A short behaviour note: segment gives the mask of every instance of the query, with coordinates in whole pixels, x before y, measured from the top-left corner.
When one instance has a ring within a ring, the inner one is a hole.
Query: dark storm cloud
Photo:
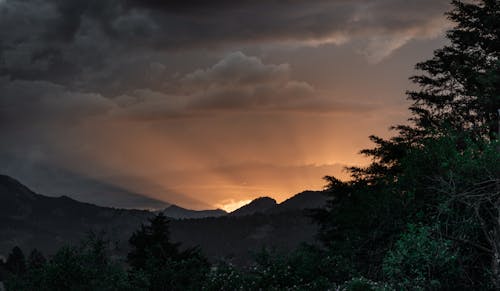
[[[435,21],[442,18],[442,13],[447,7],[447,0],[420,0],[404,1],[400,0],[354,1],[339,0],[333,1],[302,1],[298,0],[278,1],[151,1],[115,0],[108,1],[88,0],[73,1],[67,0],[29,0],[23,1],[10,0],[0,3],[0,57],[0,74],[25,79],[43,79],[67,84],[80,85],[78,76],[102,71],[109,63],[120,62],[124,56],[143,54],[151,51],[192,48],[219,47],[229,44],[244,43],[250,44],[291,42],[296,44],[341,43],[357,37],[367,37],[371,40],[366,46],[368,50],[384,50],[390,52],[410,39],[430,36],[443,28]],[[386,55],[369,52],[377,60]]]
[[[3,126],[9,125],[14,126],[39,125],[45,123],[61,123],[68,124],[77,122],[83,119],[104,114],[114,106],[114,103],[98,94],[94,93],[84,93],[71,91],[63,86],[45,81],[36,81],[10,80],[4,77],[0,79],[0,91],[3,95],[0,99],[0,114],[4,120]]]
[[[104,120],[125,118],[131,120],[154,120],[197,117],[215,112],[228,111],[236,112],[247,111],[341,112],[367,110],[370,106],[337,102],[326,96],[309,84],[292,78],[292,69],[289,64],[266,64],[259,58],[235,51],[208,68],[201,68],[175,79],[168,90],[158,91],[146,88],[133,90],[118,96],[109,96],[93,92],[82,92],[63,85],[41,80],[17,80],[6,77],[0,77],[0,91],[2,95],[0,102],[0,114],[4,120],[2,127],[18,127],[34,124],[38,126],[60,124],[77,126],[80,121],[85,121],[91,118],[100,118]],[[152,64],[149,70],[162,71],[164,67],[160,64]]]
[[[311,133],[303,144],[322,140],[330,134],[320,132],[313,120],[325,118],[325,113],[352,113],[352,120],[366,120],[365,112],[375,109],[365,102],[360,106],[356,95],[330,91],[328,84],[314,81],[320,74],[315,68],[296,69],[294,60],[276,57],[282,48],[309,48],[322,44],[345,45],[345,49],[360,52],[376,63],[412,40],[433,37],[447,26],[441,14],[446,10],[448,0],[278,0],[274,1],[248,0],[179,1],[140,0],[0,0],[0,171],[39,183],[52,178],[37,174],[47,166],[71,170],[78,176],[74,179],[63,173],[54,174],[82,186],[90,193],[86,201],[109,203],[97,192],[128,189],[133,193],[164,193],[167,200],[179,193],[168,194],[170,185],[150,186],[151,181],[127,183],[131,176],[155,177],[155,183],[164,179],[164,167],[192,167],[191,163],[218,164],[217,156],[242,160],[254,154],[260,144],[250,151],[242,152],[253,141],[238,141],[267,133],[262,140],[271,140],[265,150],[274,149],[265,159],[271,160],[285,149],[293,149],[290,141]],[[325,65],[322,69],[343,72],[350,60],[343,64]],[[370,79],[365,75],[351,84],[374,83],[382,77]],[[100,183],[115,175],[125,177],[107,186]],[[226,142],[209,144],[217,133]],[[302,148],[285,156],[299,157]],[[192,141],[207,131],[211,132],[196,142]],[[323,52],[333,61],[338,55]],[[187,204],[199,203],[184,197]],[[14,171],[27,164],[26,171]],[[343,81],[332,76],[332,83]],[[38,163],[45,167],[30,167]],[[203,131],[195,130],[206,125]],[[158,131],[163,126],[169,130]],[[241,129],[253,129],[248,133]],[[234,139],[233,145],[226,139]]]
[[[331,113],[352,112],[360,112],[372,109],[370,105],[335,101],[306,82],[292,79],[292,69],[289,64],[264,64],[260,58],[245,55],[241,51],[229,54],[212,66],[198,69],[177,79],[178,85],[169,92],[160,92],[147,89],[135,90],[127,94],[114,98],[114,102],[118,105],[110,114],[115,117],[124,117],[128,119],[149,120],[196,117],[216,112],[237,112],[248,111],[271,112],[312,112],[316,113],[325,112]]]

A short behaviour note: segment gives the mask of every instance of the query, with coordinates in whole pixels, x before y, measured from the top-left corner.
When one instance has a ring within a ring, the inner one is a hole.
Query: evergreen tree
[[[128,255],[128,262],[132,267],[131,276],[135,278],[140,277],[145,278],[147,288],[152,291],[175,290],[200,290],[209,271],[209,264],[198,248],[194,248],[181,251],[179,244],[170,242],[169,222],[168,218],[161,213],[150,219],[148,225],[141,225],[141,228],[133,234],[129,241],[132,246],[132,250]]]
[[[132,285],[127,273],[119,263],[112,260],[108,253],[108,242],[100,237],[91,234],[89,237],[78,246],[66,246],[61,248],[51,257],[49,261],[44,263],[43,257],[39,251],[33,251],[30,256],[29,263],[30,267],[24,275],[15,275],[9,276],[6,281],[6,289],[20,291],[65,291],[69,290],[82,291],[92,290],[115,291],[142,290],[140,286]]]
[[[43,267],[46,263],[46,260],[43,254],[36,248],[32,250],[28,258],[28,269],[32,270],[35,269],[39,269]]]
[[[442,249],[426,250],[426,254],[411,254],[412,258],[428,258],[431,253],[457,253],[460,259],[449,261],[459,265],[451,267],[462,275],[445,288],[500,288],[500,230],[499,153],[497,149],[498,111],[500,104],[500,0],[479,0],[475,1],[452,1],[453,9],[446,15],[457,25],[447,33],[450,44],[436,50],[433,59],[415,65],[423,74],[410,78],[419,88],[408,93],[408,98],[412,101],[410,125],[395,125],[396,135],[388,140],[374,136],[370,137],[376,147],[361,151],[373,160],[369,166],[349,168],[352,180],[344,182],[332,177],[325,177],[333,197],[327,210],[318,212],[316,217],[320,225],[320,239],[333,251],[341,255],[354,268],[353,275],[359,274],[374,279],[383,279],[382,262],[407,262],[411,264],[398,266],[406,270],[425,270],[432,267],[409,261],[402,249],[390,251],[398,240],[402,246],[407,224],[418,224],[433,231],[424,237],[428,246]],[[417,279],[433,281],[435,276]],[[392,254],[391,260],[386,257],[388,253]],[[393,275],[399,270],[391,269]],[[423,276],[431,276],[423,271]]]
[[[149,225],[141,225],[141,228],[132,235],[129,241],[133,249],[128,255],[128,263],[135,268],[145,268],[148,258],[153,257],[161,260],[165,260],[173,258],[178,258],[180,254],[178,248],[180,245],[170,242],[169,219],[163,214],[161,213],[149,220]]]
[[[496,0],[483,0],[470,3],[456,0],[452,1],[454,8],[448,15],[449,19],[457,24],[447,35],[451,43],[443,48],[436,50],[432,59],[417,64],[416,68],[424,73],[410,78],[419,86],[419,90],[409,92],[408,97],[415,103],[410,107],[415,125],[412,129],[432,133],[442,132],[442,130],[452,130],[456,132],[464,132],[476,138],[483,137],[495,139],[498,132],[498,110],[500,106],[500,2]]]
[[[15,275],[23,275],[26,271],[26,260],[24,254],[21,249],[17,246],[13,248],[11,252],[8,256],[6,263],[6,269],[10,272]]]

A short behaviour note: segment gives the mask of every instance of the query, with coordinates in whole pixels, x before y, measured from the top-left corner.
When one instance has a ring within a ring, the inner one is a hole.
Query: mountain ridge
[[[90,231],[95,233],[104,232],[117,247],[117,255],[124,256],[129,248],[128,241],[132,233],[154,215],[152,211],[105,207],[78,201],[68,196],[50,197],[35,193],[18,181],[3,174],[0,178],[0,238],[0,254],[7,254],[15,245],[27,250],[38,248],[48,255],[64,245],[79,243]],[[215,217],[172,219],[170,224],[172,241],[180,243],[185,247],[199,246],[211,261],[222,258],[228,258],[239,265],[249,262],[252,253],[264,247],[278,247],[284,250],[295,248],[302,243],[312,243],[318,228],[301,209],[287,207],[281,211],[275,200],[268,197],[255,199],[247,205],[254,206],[261,202],[264,207],[250,208],[254,212],[241,215],[223,215]],[[173,209],[192,212],[176,205]],[[221,214],[223,210],[214,210]]]
[[[197,210],[193,210],[181,207],[177,205],[173,204],[159,212],[163,213],[166,216],[175,219],[197,219],[211,217],[218,217],[223,216],[228,214],[227,212],[221,209]]]

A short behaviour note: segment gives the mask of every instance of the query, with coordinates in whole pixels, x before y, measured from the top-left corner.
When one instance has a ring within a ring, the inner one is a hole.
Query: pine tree
[[[451,280],[456,282],[455,288],[500,288],[500,205],[498,155],[496,148],[498,140],[498,111],[500,104],[500,0],[458,1],[454,0],[448,17],[456,26],[446,34],[451,43],[435,51],[433,58],[415,65],[423,73],[410,78],[419,88],[406,94],[413,103],[410,108],[411,116],[409,125],[395,125],[396,135],[389,139],[371,136],[375,146],[360,153],[372,158],[372,163],[366,167],[353,167],[349,169],[352,179],[346,183],[333,177],[325,177],[333,197],[327,210],[318,212],[316,216],[320,226],[320,237],[330,249],[342,255],[357,272],[374,279],[381,278],[380,261],[395,242],[406,230],[405,225],[411,223],[421,224],[433,231],[428,238],[445,239],[453,242],[451,250],[461,254],[457,270],[465,280]]]
[[[148,289],[152,291],[175,290],[200,290],[209,268],[209,264],[198,248],[193,248],[181,251],[178,243],[174,243],[170,242],[169,222],[168,218],[161,213],[150,219],[148,225],[142,225],[140,229],[133,234],[129,241],[132,246],[132,250],[128,255],[128,262],[132,267],[132,274],[137,277],[145,277],[148,284]]]
[[[135,268],[145,268],[148,258],[154,258],[160,260],[165,260],[178,257],[179,255],[178,244],[172,243],[170,240],[169,221],[167,217],[161,213],[149,220],[149,225],[141,225],[141,228],[132,235],[129,241],[133,248],[131,252],[128,255],[128,263]]]
[[[470,3],[456,0],[452,1],[454,8],[448,15],[449,19],[457,25],[448,32],[447,36],[451,43],[435,51],[433,58],[415,65],[417,69],[422,70],[423,74],[412,77],[412,81],[419,86],[419,90],[408,92],[409,99],[414,102],[410,109],[413,114],[412,120],[415,125],[412,130],[433,134],[449,130],[466,133],[473,138],[486,137],[494,140],[498,132],[498,109],[500,109],[500,0],[483,0]]]
[[[46,259],[42,253],[42,252],[35,248],[35,249],[32,250],[28,258],[28,267],[30,270],[42,268],[46,263],[47,262]]]
[[[21,275],[25,273],[26,271],[26,260],[24,254],[21,249],[17,246],[13,248],[11,252],[8,256],[6,263],[6,269],[10,272],[15,275]]]

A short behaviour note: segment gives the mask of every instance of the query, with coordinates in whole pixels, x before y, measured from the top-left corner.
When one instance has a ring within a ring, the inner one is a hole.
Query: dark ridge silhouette
[[[163,210],[162,213],[166,216],[175,219],[196,219],[212,217],[218,217],[222,216],[227,215],[227,212],[221,209],[207,210],[194,210],[188,209],[175,205],[171,205]]]
[[[38,248],[50,253],[65,244],[78,242],[90,231],[104,231],[117,240],[126,242],[130,233],[151,215],[150,211],[117,209],[80,202],[66,196],[56,197],[49,197],[37,194],[11,177],[0,175],[0,182],[0,239],[0,254],[4,254],[15,244],[27,249]]]
[[[170,203],[150,197],[145,193],[140,193],[120,186],[114,183],[75,172],[69,169],[59,167],[48,162],[25,162],[21,156],[10,156],[0,153],[0,158],[4,169],[8,169],[9,173],[2,173],[12,177],[16,177],[21,180],[33,190],[38,193],[53,197],[61,196],[66,194],[74,199],[94,204],[101,206],[130,209],[137,209],[160,210],[168,207]]]
[[[304,206],[316,204],[319,193],[303,192],[280,204],[270,197],[261,197],[242,207],[229,215],[222,210],[195,211],[175,206],[164,209],[173,218],[170,224],[172,241],[181,243],[185,247],[199,246],[209,259],[215,261],[221,258],[229,259],[237,264],[248,264],[251,260],[252,254],[265,246],[291,250],[303,242],[313,242],[317,227],[305,213]],[[91,231],[97,232],[104,231],[117,247],[117,255],[124,256],[129,249],[128,239],[138,227],[155,214],[149,211],[111,208],[80,202],[66,196],[56,197],[49,197],[35,193],[13,178],[1,175],[0,183],[0,256],[8,253],[15,245],[27,250],[36,248],[49,255],[64,245],[77,243]],[[309,203],[307,199],[314,199]]]
[[[268,197],[262,197],[255,199],[248,204],[241,207],[234,211],[230,213],[230,216],[242,216],[251,215],[257,213],[264,213],[273,208],[276,207],[277,203],[275,199]]]
[[[321,208],[325,207],[327,202],[328,198],[324,191],[312,191],[308,190],[297,194],[279,204],[276,208],[270,211],[286,211],[295,210],[312,209]]]

